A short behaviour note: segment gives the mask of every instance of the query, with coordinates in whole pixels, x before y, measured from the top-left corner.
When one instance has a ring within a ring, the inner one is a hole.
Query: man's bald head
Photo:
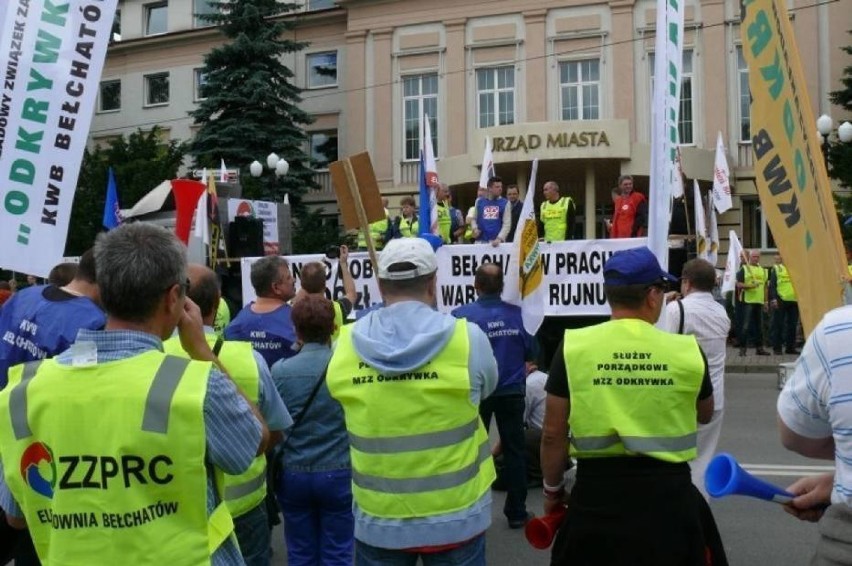
[[[300,272],[300,284],[302,289],[306,292],[312,294],[317,294],[324,293],[326,288],[326,266],[321,262],[311,262],[304,265]]]
[[[197,304],[201,312],[202,318],[205,324],[211,324],[215,316],[218,306],[220,298],[220,292],[218,280],[216,273],[207,266],[194,263],[190,263],[187,268],[187,274],[189,279],[190,285],[187,296]]]

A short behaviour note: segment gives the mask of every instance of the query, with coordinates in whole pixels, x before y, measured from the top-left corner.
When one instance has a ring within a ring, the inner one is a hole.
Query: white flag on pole
[[[722,293],[735,290],[736,280],[736,275],[740,267],[741,259],[743,248],[734,230],[730,230],[729,235],[729,246],[726,265],[721,288]]]
[[[440,235],[440,231],[438,221],[438,207],[436,193],[438,180],[436,161],[432,141],[430,121],[428,115],[424,114],[421,120],[422,142],[422,148],[424,159],[425,175],[427,187],[429,188],[430,202],[430,233],[436,235]]]
[[[707,254],[707,260],[715,266],[718,260],[719,240],[719,235],[717,219],[715,207],[711,205],[708,210],[709,216],[708,236],[709,242],[709,248]]]
[[[722,133],[718,132],[714,166],[713,199],[714,206],[719,213],[723,213],[732,207],[732,203],[731,190],[729,178],[729,169],[724,148]]]
[[[481,166],[480,178],[479,183],[479,187],[486,189],[489,178],[494,176],[493,152],[490,137],[486,136],[485,145]]]
[[[219,182],[222,183],[226,183],[227,181],[227,171],[224,159],[220,159],[220,175]]]
[[[210,244],[210,236],[209,231],[207,210],[208,208],[208,192],[206,189],[199,198],[195,212],[194,225],[194,235],[203,241],[206,246]]]
[[[693,180],[694,186],[694,205],[695,227],[696,245],[697,257],[703,259],[708,259],[708,237],[706,220],[706,216],[699,186],[697,180]]]
[[[521,307],[524,329],[531,334],[535,334],[543,322],[547,288],[543,280],[543,269],[534,202],[538,162],[536,158],[533,163],[526,195],[522,207],[513,246],[506,296],[518,298]]]
[[[682,167],[680,146],[675,148],[676,154],[675,171],[672,186],[672,198],[680,198],[685,196],[684,181],[684,177]]]

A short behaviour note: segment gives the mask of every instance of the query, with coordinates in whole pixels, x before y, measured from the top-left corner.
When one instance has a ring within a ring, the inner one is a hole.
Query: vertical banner
[[[5,14],[0,24],[0,58],[4,80],[0,84],[0,204],[0,265],[7,269],[44,276],[63,258],[73,200],[83,152],[85,147],[114,16],[117,0],[68,0],[64,1],[2,0],[6,6],[0,13]]]
[[[831,190],[815,129],[815,124],[794,36],[783,0],[745,0],[743,4],[742,39],[744,56],[749,69],[749,84],[752,97],[751,126],[756,185],[767,222],[787,266],[796,291],[804,330],[808,334],[827,311],[842,305],[846,273],[846,260]]]
[[[721,292],[724,293],[735,290],[736,282],[736,275],[741,263],[743,252],[743,248],[735,231],[730,229],[729,234],[729,245],[726,266],[723,277],[721,288]]]
[[[675,191],[675,175],[679,174],[677,166],[677,148],[679,141],[678,129],[682,66],[682,45],[684,14],[683,0],[657,0],[654,81],[652,115],[648,242],[648,246],[656,256],[664,270],[668,265],[668,233],[671,215],[672,198]]]
[[[428,115],[424,114],[422,118],[422,127],[423,135],[421,139],[422,147],[422,156],[421,165],[425,179],[426,186],[428,187],[429,205],[429,218],[430,222],[427,224],[423,222],[423,218],[421,213],[421,234],[428,226],[428,233],[435,235],[439,235],[437,194],[437,185],[439,181],[437,172],[437,168],[432,141],[431,128]]]
[[[708,259],[708,234],[705,211],[699,186],[697,180],[693,180],[694,214],[697,257],[701,259]]]
[[[535,335],[544,320],[545,288],[543,280],[543,268],[534,201],[538,164],[538,159],[534,159],[527,190],[519,218],[518,231],[519,236],[513,244],[514,250],[511,262],[512,270],[507,280],[517,285],[517,295],[521,309],[524,328],[530,335]]]
[[[714,177],[712,193],[713,205],[720,214],[728,210],[733,206],[732,202],[730,182],[730,175],[721,131],[718,132],[714,164]]]

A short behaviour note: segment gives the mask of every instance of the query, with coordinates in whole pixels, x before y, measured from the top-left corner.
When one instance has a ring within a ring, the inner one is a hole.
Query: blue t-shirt
[[[457,318],[464,318],[480,327],[488,338],[497,362],[499,379],[495,394],[523,393],[525,389],[526,368],[525,362],[535,358],[537,348],[535,340],[524,328],[520,307],[507,303],[495,295],[483,295],[475,302],[455,308],[451,314]]]
[[[293,348],[296,338],[291,316],[291,307],[285,304],[271,312],[261,314],[251,311],[251,303],[242,309],[225,329],[224,334],[225,339],[251,342],[254,349],[262,355],[270,369],[277,360],[291,357],[297,353]]]
[[[0,390],[6,386],[8,379],[8,369],[17,364],[56,356],[66,350],[75,340],[79,329],[102,330],[106,323],[105,313],[89,298],[70,294],[55,286],[31,286],[14,294],[4,305],[0,315]]]
[[[501,196],[496,199],[491,199],[481,198],[476,201],[476,221],[480,234],[477,240],[489,242],[497,238],[502,228],[503,222],[503,215],[508,201]]]

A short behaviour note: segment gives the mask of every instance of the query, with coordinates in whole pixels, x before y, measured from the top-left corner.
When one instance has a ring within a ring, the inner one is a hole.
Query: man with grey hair
[[[610,234],[610,238],[621,238],[642,237],[646,235],[648,219],[648,205],[645,196],[640,193],[634,191],[633,178],[629,175],[620,175],[618,182],[619,196],[614,199],[614,211],[612,221],[607,220],[606,224]]]
[[[224,334],[225,339],[251,342],[255,350],[262,354],[270,368],[279,360],[295,355],[296,336],[291,317],[291,308],[288,303],[295,295],[295,281],[290,271],[288,262],[280,256],[267,256],[255,262],[251,268],[251,282],[257,296],[256,300],[242,309],[226,328]]]
[[[497,383],[497,366],[487,338],[477,325],[434,310],[437,294],[436,282],[437,260],[430,243],[420,238],[393,239],[379,256],[378,282],[385,305],[342,329],[326,376],[330,394],[341,403],[349,433],[352,468],[357,564],[414,563],[419,555],[428,557],[424,563],[485,564],[485,532],[491,521],[491,484],[495,477],[488,438],[478,413],[479,403],[493,392]]]
[[[0,413],[11,416],[0,420],[0,459],[6,466],[0,501],[12,526],[29,528],[42,563],[170,563],[178,557],[186,563],[224,565],[244,563],[232,538],[233,522],[216,489],[218,473],[241,474],[266,447],[270,435],[258,411],[247,402],[221,367],[205,339],[198,307],[186,297],[187,269],[184,247],[172,233],[151,224],[133,223],[99,235],[95,247],[97,279],[108,322],[104,331],[81,330],[71,348],[53,359],[16,366],[10,372],[10,386],[0,394]],[[190,360],[164,355],[162,343],[176,328]]]

